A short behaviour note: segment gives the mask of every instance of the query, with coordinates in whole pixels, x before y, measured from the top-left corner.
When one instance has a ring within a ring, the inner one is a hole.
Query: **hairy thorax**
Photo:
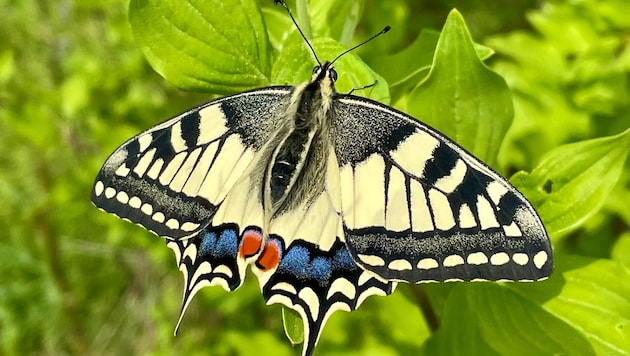
[[[257,171],[262,173],[262,181],[263,187],[261,197],[263,205],[272,218],[276,217],[295,208],[301,204],[309,204],[324,191],[328,157],[331,152],[333,138],[331,121],[332,113],[327,94],[322,89],[325,83],[315,82],[297,87],[294,92],[285,117],[281,122],[281,127],[277,134],[270,141],[265,150],[265,159],[261,160],[261,167]]]

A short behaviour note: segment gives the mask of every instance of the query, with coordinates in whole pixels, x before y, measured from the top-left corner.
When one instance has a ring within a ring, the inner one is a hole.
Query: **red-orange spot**
[[[244,232],[243,237],[239,251],[240,258],[247,258],[257,254],[261,247],[262,243],[262,236],[258,231],[248,230]]]
[[[273,240],[268,240],[263,250],[256,263],[257,266],[264,271],[266,271],[275,268],[278,264],[280,260],[280,248],[277,241],[272,239]]]

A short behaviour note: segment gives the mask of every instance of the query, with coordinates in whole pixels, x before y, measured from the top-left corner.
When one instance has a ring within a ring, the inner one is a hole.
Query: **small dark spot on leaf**
[[[542,188],[545,193],[549,194],[552,192],[553,188],[553,183],[552,181],[548,179],[543,185]]]

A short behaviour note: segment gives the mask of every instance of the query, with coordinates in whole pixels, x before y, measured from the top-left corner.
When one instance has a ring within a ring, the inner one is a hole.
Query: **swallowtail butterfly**
[[[335,92],[336,73],[332,62],[318,63],[310,81],[296,86],[272,86],[229,96],[201,105],[133,137],[113,152],[97,175],[91,201],[100,208],[139,225],[166,239],[186,279],[182,315],[195,294],[205,286],[219,285],[230,292],[242,285],[248,265],[258,278],[266,304],[280,303],[298,312],[303,319],[305,336],[303,355],[311,355],[327,318],[336,310],[354,311],[369,295],[390,295],[398,282],[418,283],[436,281],[536,281],[548,277],[552,270],[552,253],[547,233],[531,204],[504,178],[442,134],[402,112],[369,99]]]

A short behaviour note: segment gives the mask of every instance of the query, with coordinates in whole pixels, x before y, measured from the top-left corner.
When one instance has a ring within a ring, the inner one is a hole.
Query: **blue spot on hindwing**
[[[336,270],[356,270],[358,267],[356,263],[352,258],[348,250],[344,247],[337,251],[333,259],[333,268]]]
[[[325,284],[330,277],[332,272],[331,267],[331,262],[330,258],[324,257],[315,257],[311,263],[308,269],[308,273],[310,277],[315,279],[321,284]]]
[[[238,245],[236,231],[232,229],[225,229],[221,234],[216,244],[216,247],[214,253],[214,257],[223,257],[236,256],[238,248]]]
[[[204,256],[206,256],[212,253],[216,245],[217,240],[217,236],[216,233],[203,230],[200,234],[201,241],[200,246],[200,254]]]
[[[289,273],[299,278],[306,278],[308,271],[308,267],[310,258],[308,249],[304,247],[300,246],[296,246],[289,249],[286,254],[282,259],[278,268],[280,271],[284,272]]]

